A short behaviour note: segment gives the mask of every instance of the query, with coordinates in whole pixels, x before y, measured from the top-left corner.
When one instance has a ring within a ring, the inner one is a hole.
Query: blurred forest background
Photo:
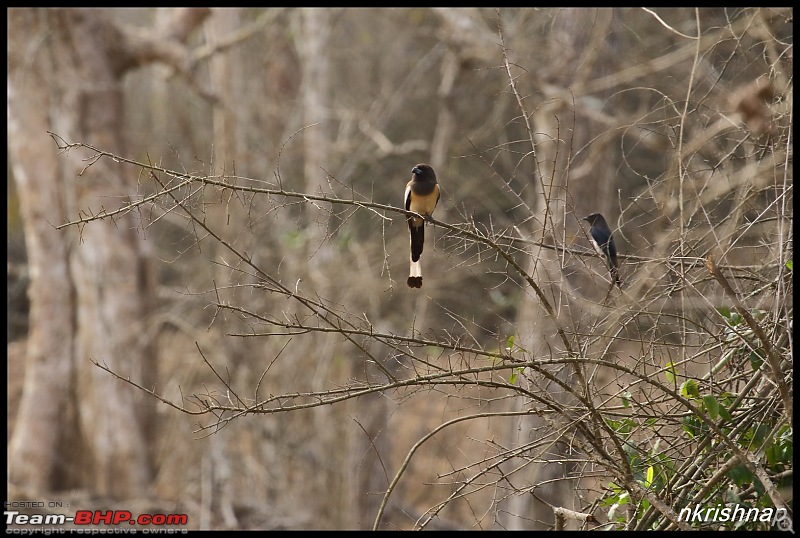
[[[73,510],[118,508],[141,513],[187,513],[191,529],[406,529],[689,528],[675,516],[686,506],[733,504],[792,510],[792,173],[793,13],[792,9],[461,9],[439,8],[377,9],[19,9],[8,9],[8,500],[65,500]],[[426,234],[423,289],[407,289],[408,231],[400,205],[411,168],[422,161],[434,166],[443,194]],[[611,287],[606,265],[589,247],[585,215],[604,213],[620,251],[621,289]]]

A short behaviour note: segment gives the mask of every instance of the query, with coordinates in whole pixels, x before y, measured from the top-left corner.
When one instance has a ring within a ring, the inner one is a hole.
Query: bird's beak
[[[418,167],[414,167],[411,172],[413,173],[411,174],[416,174],[421,175],[421,171]]]

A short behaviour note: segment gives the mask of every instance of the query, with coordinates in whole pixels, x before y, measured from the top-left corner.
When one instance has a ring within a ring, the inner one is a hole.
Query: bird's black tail
[[[423,250],[424,240],[424,223],[420,221],[419,225],[415,226],[413,220],[409,220],[411,254],[410,271],[410,275],[407,281],[408,286],[412,288],[422,288],[422,283],[421,264],[419,260]]]
[[[410,220],[409,224],[411,241],[411,259],[414,263],[418,261],[423,251],[424,241],[424,223],[416,227]]]

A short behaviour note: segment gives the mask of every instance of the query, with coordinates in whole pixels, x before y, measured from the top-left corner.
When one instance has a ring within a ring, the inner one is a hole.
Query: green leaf
[[[729,319],[731,315],[731,311],[729,307],[725,306],[726,307],[718,307],[717,310],[720,315],[727,319]]]
[[[684,416],[682,419],[682,426],[684,430],[690,438],[696,437],[700,431],[700,425],[699,421],[696,417],[692,416]]]
[[[511,351],[513,348],[515,340],[515,336],[513,335],[512,335],[508,337],[507,344],[507,351]]]
[[[756,477],[753,485],[756,491],[756,496],[759,503],[764,503],[765,507],[769,501],[769,497],[765,497],[766,489],[762,482]]]
[[[788,260],[785,264],[785,265],[791,272],[793,269],[793,262],[792,260]]]
[[[778,464],[783,463],[782,458],[782,452],[780,446],[777,444],[771,444],[764,453],[767,461],[770,466],[775,466]]]
[[[620,433],[629,434],[636,429],[637,423],[631,419],[626,418],[621,421]]]
[[[769,426],[763,423],[759,423],[752,431],[752,442],[754,447],[760,448],[764,443],[767,439],[767,436],[770,430]]]
[[[763,351],[759,350],[754,351],[749,354],[749,361],[752,368],[756,371],[760,369],[764,361]]]
[[[518,375],[524,372],[524,367],[518,367],[513,369],[511,375],[509,379],[509,381],[512,385],[516,384],[517,379]]]
[[[668,382],[674,384],[677,378],[677,374],[675,366],[672,362],[668,362],[665,366],[665,375]]]
[[[619,434],[626,435],[630,433],[636,428],[636,424],[632,419],[625,418],[618,421],[610,419],[606,419],[607,425]]]
[[[609,506],[613,504],[619,504],[624,494],[624,501],[621,502],[627,502],[627,492],[622,488],[613,482],[609,482],[608,488],[612,493],[601,501],[600,500],[600,504],[604,506]]]
[[[630,400],[632,396],[632,394],[628,391],[626,391],[622,393],[621,398],[623,406],[623,407],[628,408],[630,407]]]
[[[731,422],[733,419],[725,405],[720,404],[719,407],[719,415],[727,422]]]
[[[718,419],[720,408],[719,403],[713,395],[707,395],[703,397],[703,402],[706,409],[710,417],[714,420]]]
[[[640,451],[633,445],[629,442],[625,442],[622,446],[624,452],[636,479],[640,481],[644,480],[644,476],[636,476],[637,474],[642,475],[645,469],[644,463]]]
[[[652,486],[654,477],[654,467],[652,466],[647,467],[645,483],[644,484],[645,488],[649,488]]]
[[[754,476],[744,465],[739,465],[730,470],[727,474],[736,485],[741,488],[749,486],[753,482]]]
[[[699,398],[699,389],[697,384],[695,380],[689,379],[682,384],[680,389],[681,393],[684,397],[691,398]]]

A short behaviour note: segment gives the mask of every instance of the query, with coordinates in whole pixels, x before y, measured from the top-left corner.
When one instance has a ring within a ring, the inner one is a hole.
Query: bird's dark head
[[[412,179],[419,181],[436,183],[436,175],[432,167],[426,164],[421,163],[418,164],[411,170],[412,174]]]
[[[587,221],[590,225],[594,225],[596,223],[604,223],[605,221],[604,217],[599,213],[593,213],[581,219]]]

